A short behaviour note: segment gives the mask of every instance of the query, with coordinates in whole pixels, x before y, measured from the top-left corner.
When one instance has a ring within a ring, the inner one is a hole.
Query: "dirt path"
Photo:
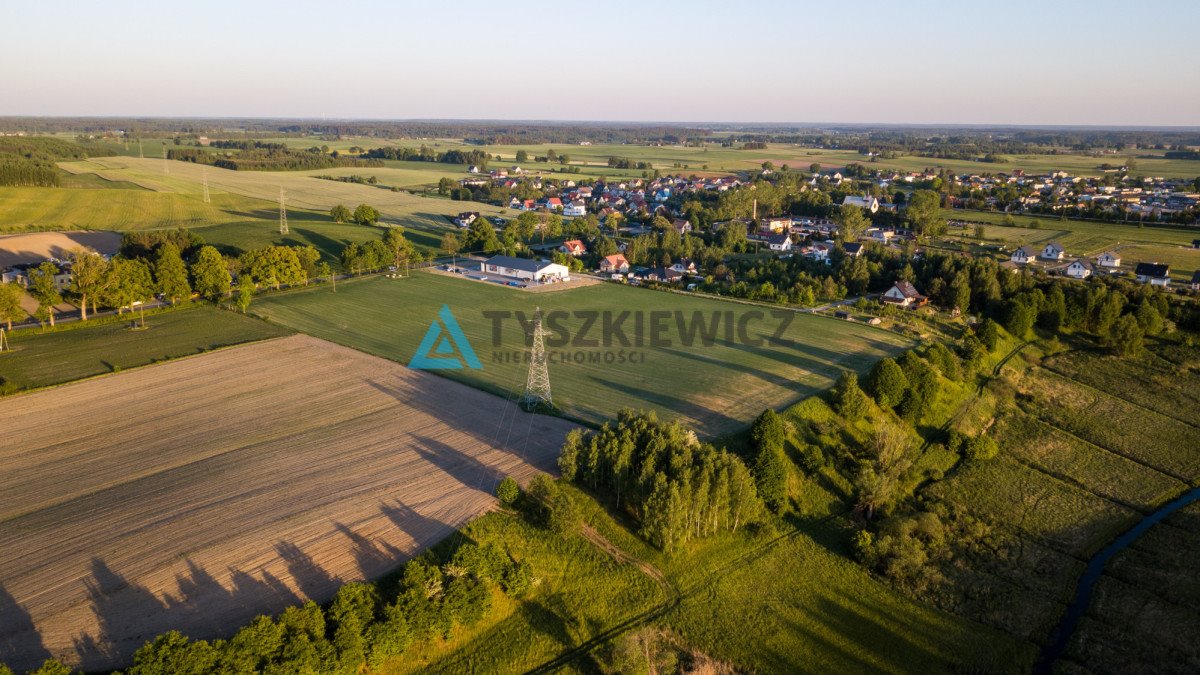
[[[326,600],[346,581],[377,577],[493,506],[492,487],[506,474],[525,482],[540,469],[549,470],[570,424],[560,419],[528,415],[502,399],[435,376],[303,335],[239,347],[1,400],[0,471],[0,659],[20,672],[52,655],[91,671],[121,666],[144,641],[173,628],[202,639],[226,636],[259,613],[273,613],[304,599]]]

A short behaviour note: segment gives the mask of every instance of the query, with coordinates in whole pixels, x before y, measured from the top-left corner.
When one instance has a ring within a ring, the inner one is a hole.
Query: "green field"
[[[723,334],[710,346],[683,347],[671,316],[668,335],[672,345],[649,346],[649,318],[645,319],[644,347],[634,344],[631,317],[624,326],[629,348],[614,338],[610,347],[557,347],[549,341],[547,351],[592,354],[601,361],[561,363],[551,360],[550,372],[555,403],[566,415],[596,423],[613,417],[622,407],[649,408],[683,419],[706,435],[715,436],[738,431],[766,407],[780,408],[830,386],[842,369],[865,370],[881,357],[911,345],[905,337],[859,324],[797,313],[783,338],[790,344],[772,344],[769,340],[780,322],[767,314],[762,321],[748,324],[748,337],[764,340],[758,347],[725,340]],[[514,318],[503,322],[500,347],[493,347],[492,321],[481,314],[483,310],[525,311],[531,318],[536,305],[547,311],[680,311],[688,322],[694,312],[733,311],[735,320],[756,307],[722,301],[607,284],[537,294],[423,271],[401,280],[378,278],[338,286],[336,295],[327,287],[258,299],[251,311],[294,329],[407,364],[441,305],[448,304],[482,361],[483,369],[445,370],[438,372],[507,397],[522,392],[527,372],[522,328]],[[645,363],[603,363],[604,356],[622,351],[638,353]],[[573,318],[562,323],[575,334],[583,321]],[[515,353],[520,361],[496,362],[495,356]],[[586,338],[601,338],[599,320]]]
[[[1003,377],[982,391],[990,419],[983,425],[1000,446],[1000,456],[987,462],[963,462],[920,491],[924,500],[946,504],[993,524],[990,550],[944,571],[953,581],[959,595],[945,602],[967,616],[1039,643],[1046,639],[1061,615],[1088,558],[1143,517],[1200,480],[1200,428],[1192,423],[1197,371],[1166,360],[1165,355],[1193,365],[1198,357],[1195,350],[1163,344],[1138,359],[1119,359],[1090,351],[1068,351],[1043,359],[1034,356],[1007,369]],[[1122,620],[1106,616],[1103,604],[1093,606],[1093,616],[1118,626]]]
[[[587,523],[629,558],[618,563],[575,534],[560,541],[506,513],[489,514],[464,528],[463,538],[483,544],[494,542],[535,565],[535,574],[545,579],[516,609],[501,604],[483,624],[444,643],[407,655],[383,672],[524,672],[551,664],[568,672],[611,672],[614,647],[625,633],[648,628],[676,638],[683,647],[749,672],[1014,672],[1027,669],[1033,658],[1032,645],[908,599],[863,570],[846,556],[843,533],[827,522],[811,522],[781,535],[744,532],[708,539],[670,557],[649,547],[587,494],[571,489]]]
[[[0,376],[6,385],[22,389],[52,385],[198,353],[220,347],[285,335],[291,331],[246,316],[206,306],[196,306],[146,316],[146,330],[129,330],[130,314],[122,321],[97,321],[94,325],[72,324],[44,334],[32,328],[9,336],[12,351],[0,353]]]

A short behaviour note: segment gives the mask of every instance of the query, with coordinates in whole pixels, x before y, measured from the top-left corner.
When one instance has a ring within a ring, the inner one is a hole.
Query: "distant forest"
[[[92,144],[73,142],[56,138],[34,137],[0,137],[0,186],[53,187],[60,185],[60,171],[55,163],[59,161],[101,156],[112,156],[114,152]]]
[[[292,149],[283,144],[250,140],[218,140],[211,143],[212,148],[240,150],[236,155],[225,156],[197,148],[186,147],[170,148],[167,152],[168,159],[212,165],[221,168],[236,170],[252,170],[269,171],[322,169],[336,167],[381,167],[384,163],[376,159],[363,159],[342,155],[337,152],[327,153],[323,148],[317,147],[304,150]]]

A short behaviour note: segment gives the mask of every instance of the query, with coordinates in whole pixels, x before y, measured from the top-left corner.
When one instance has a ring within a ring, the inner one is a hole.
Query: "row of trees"
[[[385,592],[382,585],[351,583],[342,587],[326,610],[312,602],[288,608],[276,619],[261,615],[228,640],[192,641],[175,630],[160,636],[137,651],[129,675],[169,675],[225,672],[358,673],[365,667],[374,669],[411,648],[434,639],[449,637],[455,626],[474,626],[488,614],[495,587],[516,598],[529,590],[534,577],[528,563],[515,561],[494,545],[480,546],[469,542],[458,548],[446,564],[437,566],[427,557],[405,563],[396,592]]]
[[[616,421],[591,432],[576,430],[568,435],[558,461],[563,478],[612,495],[617,507],[626,511],[639,523],[641,534],[658,547],[670,552],[693,538],[700,538],[724,531],[735,531],[762,518],[762,503],[757,494],[754,479],[740,458],[726,451],[698,441],[695,434],[678,423],[660,423],[654,413],[622,410]]]
[[[381,239],[369,241],[361,244],[357,243],[348,244],[341,253],[341,261],[344,268],[351,273],[356,274],[379,271],[393,266],[397,271],[401,268],[422,260],[421,254],[404,235],[404,228],[397,226],[388,228]]]

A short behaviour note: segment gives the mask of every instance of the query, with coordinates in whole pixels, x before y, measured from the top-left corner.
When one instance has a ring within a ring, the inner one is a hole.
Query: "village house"
[[[40,263],[20,263],[12,266],[0,273],[0,283],[14,283],[27,289],[31,284],[30,271],[40,266]],[[55,260],[50,260],[55,266],[57,270],[53,278],[55,287],[60,291],[65,291],[70,287],[73,278],[68,264],[63,264]]]
[[[1109,268],[1118,268],[1121,264],[1121,258],[1119,254],[1115,252],[1106,252],[1097,257],[1097,264],[1102,267]]]
[[[784,233],[779,234],[773,234],[767,235],[764,239],[772,251],[781,252],[786,252],[792,250],[792,242],[790,234]]]
[[[1033,250],[1026,246],[1022,246],[1015,250],[1010,257],[1010,261],[1017,264],[1025,264],[1030,262],[1034,256]]]
[[[683,274],[675,270],[668,267],[656,267],[652,268],[638,268],[633,272],[636,278],[641,280],[667,283],[671,283],[679,281],[683,278]]]
[[[1042,250],[1039,257],[1045,260],[1052,261],[1060,261],[1064,259],[1065,255],[1065,250],[1061,245],[1056,242],[1049,242]]]
[[[670,267],[670,269],[680,272],[682,274],[696,274],[696,265],[690,258],[681,258],[673,263]]]
[[[563,215],[574,217],[585,216],[587,213],[586,203],[582,200],[574,200],[563,207]]]
[[[623,254],[618,254],[620,253],[607,256],[601,260],[599,268],[602,273],[613,274],[623,274],[628,272],[630,267],[628,261]]]
[[[480,215],[478,212],[462,212],[455,218],[454,223],[463,229],[471,226]]]
[[[563,265],[546,261],[534,260],[501,255],[491,257],[480,264],[480,270],[486,273],[499,275],[539,283],[569,280],[569,269]]]
[[[773,217],[769,218],[765,218],[761,223],[759,227],[760,232],[765,232],[779,233],[789,231],[792,225],[792,219],[789,217]]]
[[[904,280],[899,280],[883,294],[882,301],[886,303],[896,305],[901,307],[922,306],[927,302],[927,298],[919,293],[915,287],[909,282]]]
[[[1190,285],[1192,291],[1200,291],[1200,269],[1194,273]]]
[[[691,232],[693,228],[691,222],[685,219],[676,219],[672,221],[672,226],[681,234],[686,234]]]
[[[557,248],[561,252],[576,257],[580,257],[586,253],[586,247],[581,240],[574,239],[572,240],[565,241]]]
[[[1154,263],[1137,263],[1135,270],[1135,274],[1136,278],[1139,283],[1146,283],[1152,286],[1168,286],[1170,282],[1169,267],[1167,264]]]
[[[848,257],[857,258],[864,252],[864,248],[863,244],[854,242],[844,244],[843,248],[845,253]]]
[[[862,197],[858,196],[848,195],[843,199],[842,206],[853,206],[861,208],[873,214],[879,211],[879,202],[877,198],[870,196]]]
[[[1077,259],[1068,265],[1064,270],[1065,275],[1077,279],[1082,279],[1086,278],[1092,274],[1093,268],[1090,262],[1082,259]]]

